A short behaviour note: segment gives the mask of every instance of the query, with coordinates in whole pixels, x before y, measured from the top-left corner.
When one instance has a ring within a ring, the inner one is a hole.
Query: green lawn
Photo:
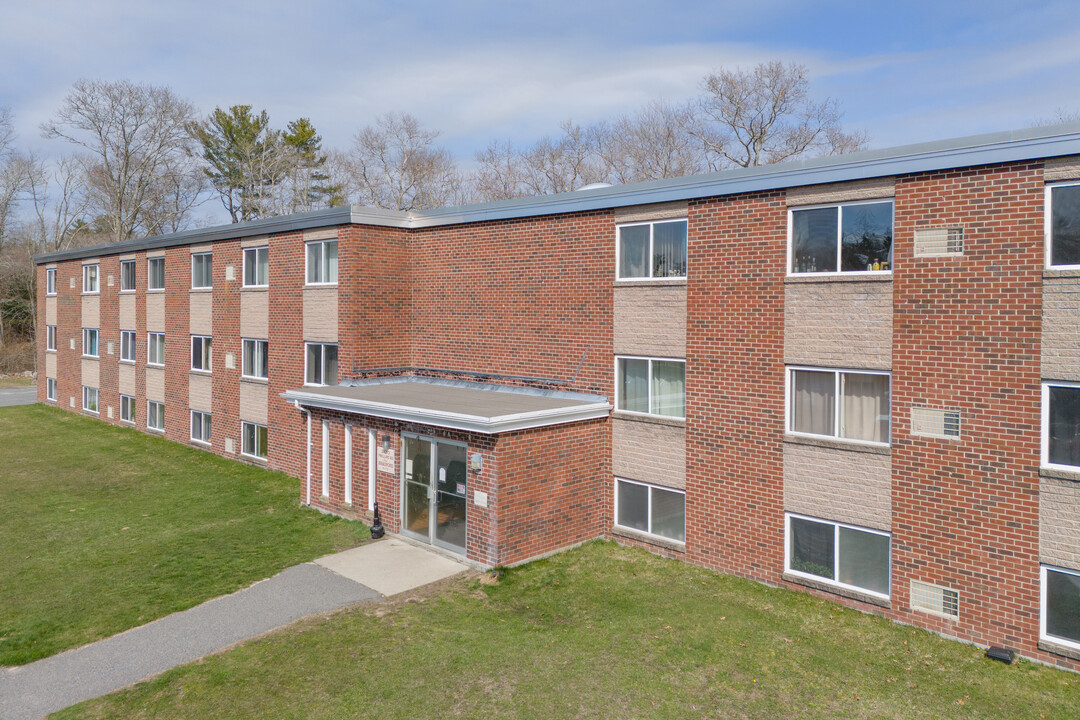
[[[231,461],[168,441],[42,405],[0,408],[0,666],[21,664],[116,633],[249,585],[293,565],[358,543],[369,535],[365,526],[299,508],[299,481],[281,474]]]
[[[344,718],[690,718],[1076,718],[1080,707],[1080,676],[1027,662],[1009,666],[985,659],[979,649],[846,609],[801,593],[772,588],[598,541],[562,555],[510,571],[496,587],[465,578],[418,600],[361,606],[326,617],[312,618],[230,651],[172,671],[140,685],[60,712],[60,718]]]

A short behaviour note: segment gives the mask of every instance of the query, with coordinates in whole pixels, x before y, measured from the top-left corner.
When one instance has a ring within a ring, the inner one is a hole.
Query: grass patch
[[[217,717],[225,707],[232,718],[507,718],[765,718],[989,718],[1018,717],[1075,718],[1080,702],[1080,676],[1026,662],[1009,667],[984,658],[980,650],[791,591],[771,588],[608,543],[595,542],[573,551],[508,572],[496,587],[465,579],[420,599],[357,607],[325,618],[311,618],[264,638],[172,671],[129,689],[61,711],[59,718],[170,718]]]
[[[21,664],[108,636],[246,586],[290,566],[356,544],[369,535],[366,526],[298,507],[299,482],[285,475],[236,462],[159,438],[41,405],[0,409],[0,623],[0,666]]]
[[[0,379],[0,389],[19,387],[26,387],[32,385],[34,381],[33,378],[22,376],[2,376]]]

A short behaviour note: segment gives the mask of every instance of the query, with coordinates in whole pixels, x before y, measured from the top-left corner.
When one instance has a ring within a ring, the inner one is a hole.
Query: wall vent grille
[[[960,410],[936,409],[916,406],[911,408],[911,431],[913,435],[946,439],[955,439],[960,437],[961,431]]]
[[[959,595],[957,591],[939,586],[912,580],[910,584],[911,595],[910,604],[913,609],[939,616],[954,619],[959,618]]]
[[[963,228],[934,228],[930,229],[918,229],[914,231],[914,251],[915,257],[946,257],[963,255]]]

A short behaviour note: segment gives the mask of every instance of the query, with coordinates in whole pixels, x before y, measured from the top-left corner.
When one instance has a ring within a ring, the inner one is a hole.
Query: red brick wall
[[[694,563],[750,577],[778,582],[783,563],[783,415],[784,411],[783,312],[786,247],[786,209],[781,192],[695,202],[690,205],[688,235],[686,493],[688,558]]]
[[[302,386],[304,381],[303,304],[302,290],[305,279],[305,248],[301,232],[272,235],[268,241],[270,274],[269,292],[268,439],[268,455],[269,467],[283,471],[295,477],[302,477],[305,470],[306,428],[300,412],[281,398],[280,393]]]
[[[119,423],[120,413],[118,382],[118,360],[120,356],[120,345],[118,295],[120,286],[119,263],[118,256],[106,256],[101,258],[100,268],[101,280],[99,336],[99,406],[101,419],[115,424]],[[112,408],[113,418],[108,417],[108,408]],[[112,354],[108,353],[110,342],[112,346]],[[113,285],[108,284],[111,275]]]
[[[239,384],[242,366],[242,341],[240,331],[240,313],[243,273],[243,257],[241,243],[235,240],[217,241],[213,245],[212,344],[212,372],[211,376],[212,398],[212,450],[227,457],[240,458],[242,439],[239,400]],[[227,266],[233,266],[235,281],[226,280]],[[225,439],[232,439],[233,453],[225,453]],[[234,359],[234,368],[226,368],[226,354],[231,354]]]
[[[190,316],[191,252],[187,246],[167,249],[165,260],[165,437],[188,445],[191,435],[188,384],[191,362]]]

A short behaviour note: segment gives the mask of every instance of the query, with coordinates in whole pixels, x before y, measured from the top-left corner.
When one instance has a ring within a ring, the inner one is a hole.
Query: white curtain
[[[841,378],[842,386],[842,421],[841,436],[846,438],[878,442],[888,442],[889,402],[889,377],[882,375],[844,373]]]
[[[835,393],[835,374],[831,372],[801,371],[793,371],[794,397],[794,431],[820,435],[834,435]]]

